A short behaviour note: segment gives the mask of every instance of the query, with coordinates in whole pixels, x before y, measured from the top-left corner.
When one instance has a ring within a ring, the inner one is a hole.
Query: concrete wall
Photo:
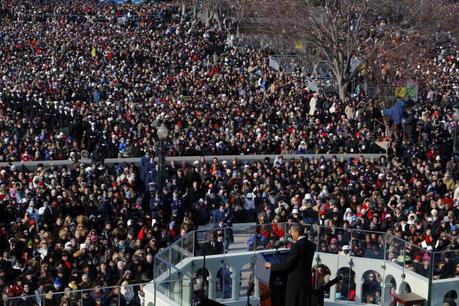
[[[386,154],[310,154],[305,154],[301,155],[291,154],[283,155],[284,159],[298,158],[302,157],[311,159],[323,157],[326,159],[332,159],[335,155],[339,161],[351,159],[351,157],[356,158],[362,156],[367,159],[372,160],[378,159]],[[10,165],[14,165],[19,168],[23,166],[29,169],[35,169],[39,163],[47,167],[54,166],[62,167],[63,166],[69,166],[73,164],[73,161],[69,160],[57,160],[55,161],[40,161],[18,162],[0,162],[0,167],[4,167]],[[281,155],[227,155],[225,156],[206,156],[205,159],[210,162],[214,158],[218,158],[220,161],[225,160],[230,161],[236,158],[244,162],[251,162],[261,160],[268,156],[272,160]],[[167,157],[165,161],[169,163],[173,161],[181,163],[191,163],[197,160],[200,160],[201,156],[181,156],[179,157]],[[114,159],[105,159],[103,164],[110,165],[118,163],[131,163],[140,164],[140,158],[118,158]],[[78,161],[85,164],[90,164],[93,162],[89,159],[82,159]]]

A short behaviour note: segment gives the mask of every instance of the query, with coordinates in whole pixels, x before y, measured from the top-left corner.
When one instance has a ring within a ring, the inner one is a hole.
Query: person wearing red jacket
[[[282,239],[284,236],[285,231],[284,228],[283,224],[279,224],[279,222],[280,218],[277,216],[275,216],[272,222],[272,232],[274,237],[278,239]]]

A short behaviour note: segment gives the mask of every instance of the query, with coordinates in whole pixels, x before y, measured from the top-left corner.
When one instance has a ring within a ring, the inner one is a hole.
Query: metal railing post
[[[153,283],[154,291],[153,302],[154,306],[156,306],[156,301],[157,291],[156,282],[154,279]]]
[[[430,276],[428,282],[428,291],[427,306],[428,306],[432,305],[431,301],[432,297],[432,285],[434,273],[435,256],[435,252],[433,252],[431,253],[430,264]]]
[[[386,272],[387,251],[387,233],[385,233],[384,236],[384,249],[383,260],[384,272]],[[388,299],[388,298],[385,293],[387,293],[386,292],[385,288],[387,284],[386,285],[385,274],[383,277],[383,282],[384,286],[381,295],[382,300],[381,301],[381,305],[385,305],[386,299]]]
[[[172,248],[170,248],[169,247],[168,252],[169,257],[167,262],[168,264],[168,276],[171,277],[171,273],[172,273],[171,269],[172,259]]]
[[[197,231],[193,231],[192,238],[193,245],[192,246],[193,256],[196,256],[196,248],[197,238],[196,240],[197,236]]]
[[[185,239],[186,235],[185,237],[181,237],[179,242],[180,244],[180,248],[179,261],[177,262],[181,262],[184,259],[185,255],[185,247],[186,243]]]
[[[183,293],[183,286],[184,278],[182,277],[179,281],[179,293],[180,305],[184,305],[183,300],[184,302]]]
[[[223,239],[224,253],[225,255],[228,251],[227,240],[227,229],[225,226],[223,229]]]

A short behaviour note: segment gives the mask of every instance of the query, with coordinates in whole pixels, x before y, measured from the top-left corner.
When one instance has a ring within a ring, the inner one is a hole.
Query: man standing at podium
[[[291,249],[288,260],[284,263],[275,264],[265,263],[265,268],[274,271],[287,273],[286,299],[285,304],[287,306],[312,306],[311,299],[312,298],[311,267],[316,246],[304,236],[304,227],[300,224],[293,224],[290,230],[290,234],[295,243]]]

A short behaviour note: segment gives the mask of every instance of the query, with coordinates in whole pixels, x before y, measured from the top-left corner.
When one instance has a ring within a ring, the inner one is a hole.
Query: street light
[[[162,123],[157,129],[157,135],[159,140],[158,155],[158,170],[157,185],[157,189],[160,193],[161,192],[164,185],[165,177],[165,146],[164,144],[169,132],[166,126]]]

